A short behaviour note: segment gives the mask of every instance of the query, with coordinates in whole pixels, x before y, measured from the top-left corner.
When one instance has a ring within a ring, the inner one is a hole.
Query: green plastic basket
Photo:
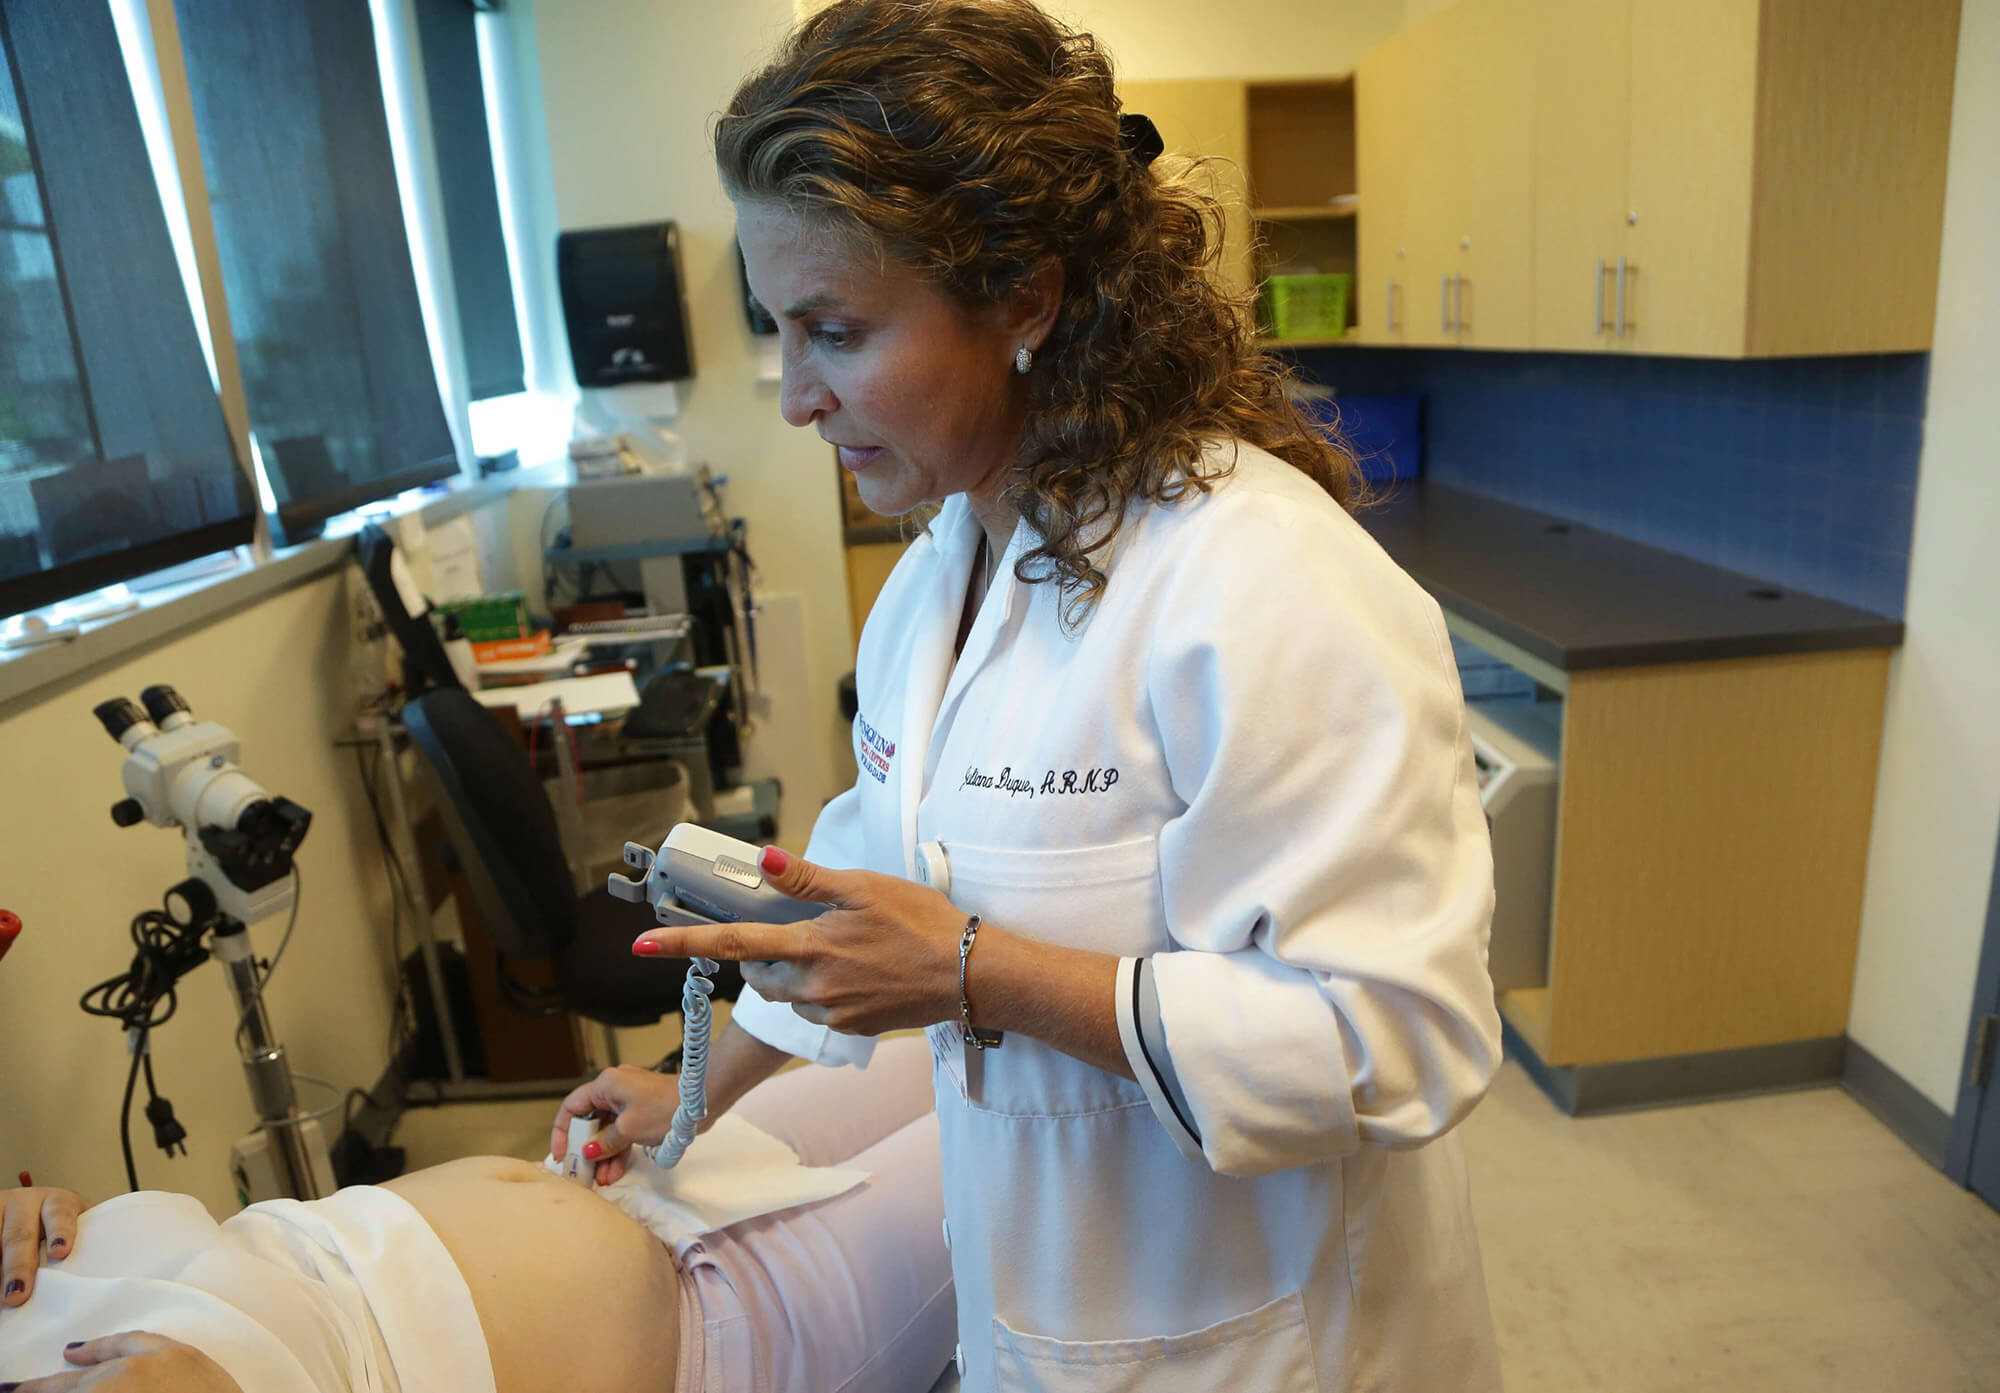
[[[523,637],[534,631],[526,610],[524,592],[518,590],[446,602],[435,607],[440,622],[447,615],[457,616],[461,634],[471,642],[483,642]]]
[[[1348,273],[1322,273],[1318,274],[1274,275],[1267,278],[1265,292],[1269,322],[1273,336],[1280,339],[1311,339],[1340,337],[1347,329],[1347,310],[1352,278]]]

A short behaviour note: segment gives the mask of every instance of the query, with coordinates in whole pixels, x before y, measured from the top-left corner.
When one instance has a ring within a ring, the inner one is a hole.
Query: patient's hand
[[[74,1250],[78,1217],[86,1206],[81,1196],[74,1191],[53,1186],[0,1191],[0,1306],[15,1307],[25,1304],[32,1294],[36,1272],[45,1252],[48,1261],[60,1261]]]
[[[162,1336],[140,1331],[129,1331],[86,1342],[64,1351],[67,1362],[81,1367],[19,1384],[17,1393],[60,1393],[75,1389],[103,1390],[107,1393],[244,1393],[240,1386],[218,1365],[196,1349]]]

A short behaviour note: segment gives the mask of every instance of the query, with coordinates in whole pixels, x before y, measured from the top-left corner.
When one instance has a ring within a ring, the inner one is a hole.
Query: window
[[[255,501],[236,462],[182,287],[111,18],[102,0],[0,0],[0,613],[14,613],[248,541]]]
[[[451,272],[472,402],[522,393],[524,381],[522,346],[500,215],[495,152],[489,133],[473,0],[415,0],[424,82],[450,250]]]
[[[252,429],[287,538],[309,535],[330,515],[454,474],[458,468],[425,335],[395,170],[367,0],[178,0],[179,33],[229,312]]]

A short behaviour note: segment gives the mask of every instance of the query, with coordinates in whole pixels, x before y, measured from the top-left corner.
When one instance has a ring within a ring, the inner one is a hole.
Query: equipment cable
[[[154,1127],[156,1143],[171,1156],[177,1147],[185,1155],[185,1130],[173,1115],[171,1103],[157,1092],[150,1056],[150,1032],[170,1019],[178,1008],[177,981],[206,962],[210,953],[201,941],[210,924],[190,902],[188,919],[177,918],[169,906],[140,912],[129,924],[135,952],[127,971],[92,986],[81,995],[79,1006],[86,1014],[117,1020],[125,1029],[132,1060],[121,1105],[120,1136],[128,1182],[134,1191],[139,1188],[130,1135],[131,1106],[142,1067],[149,1097],[145,1115]]]
[[[712,1024],[713,975],[719,971],[720,962],[709,958],[693,957],[685,980],[683,999],[683,1040],[679,1087],[679,1103],[666,1137],[659,1143],[645,1148],[647,1155],[662,1169],[675,1167],[695,1138],[699,1124],[706,1116],[706,1068]]]

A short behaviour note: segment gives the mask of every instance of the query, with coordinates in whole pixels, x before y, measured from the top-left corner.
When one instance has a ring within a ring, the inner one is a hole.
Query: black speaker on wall
[[[621,227],[575,230],[559,235],[557,251],[559,284],[577,385],[588,388],[612,387],[633,382],[667,382],[694,376],[676,223],[670,221]]]

